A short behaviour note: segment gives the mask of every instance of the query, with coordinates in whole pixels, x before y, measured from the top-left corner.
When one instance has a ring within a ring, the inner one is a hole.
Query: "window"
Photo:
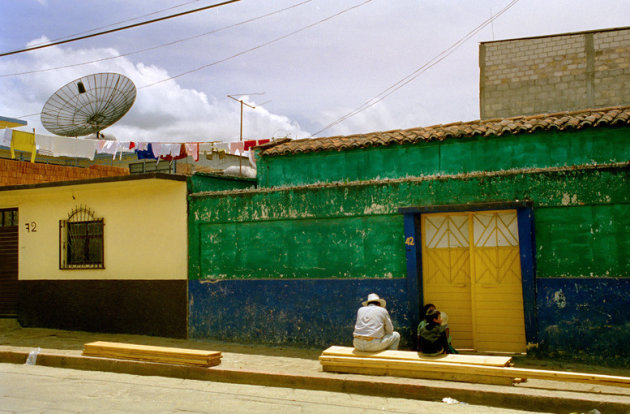
[[[14,227],[18,225],[18,209],[2,209],[0,212],[0,227]]]
[[[130,174],[138,174],[154,172],[161,172],[169,174],[174,173],[173,162],[163,161],[158,163],[154,160],[142,160],[142,162],[134,163],[129,163],[129,168]]]
[[[67,220],[60,220],[60,269],[104,269],[104,245],[103,241],[104,231],[104,220],[96,218],[94,212],[83,205],[72,210],[69,215]]]

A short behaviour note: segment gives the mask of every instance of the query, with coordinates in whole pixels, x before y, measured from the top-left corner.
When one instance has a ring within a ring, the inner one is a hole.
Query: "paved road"
[[[450,404],[403,399],[375,397],[329,392],[220,383],[157,377],[150,377],[13,364],[0,364],[0,413],[84,413],[88,412],[129,413],[278,413],[286,414],[297,413],[401,413],[526,413],[522,411],[459,404]],[[439,399],[448,396],[435,396]]]

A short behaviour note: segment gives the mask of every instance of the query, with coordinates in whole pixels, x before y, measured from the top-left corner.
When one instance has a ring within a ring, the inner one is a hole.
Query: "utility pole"
[[[256,109],[256,107],[246,103],[242,99],[238,99],[237,97],[249,95],[263,95],[266,93],[264,92],[260,93],[239,94],[227,95],[227,97],[232,99],[240,103],[240,141],[243,142],[243,105],[247,106],[253,109]],[[239,175],[242,176],[242,158],[239,153]]]

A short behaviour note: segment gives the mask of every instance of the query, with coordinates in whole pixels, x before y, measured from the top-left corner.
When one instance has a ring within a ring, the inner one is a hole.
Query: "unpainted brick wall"
[[[23,161],[0,159],[0,186],[6,186],[43,183],[48,182],[81,180],[105,177],[130,175],[128,169],[124,168],[110,166],[94,165],[87,168],[61,166],[57,165],[33,163]]]
[[[597,108],[630,104],[630,28],[622,28],[533,38],[481,43],[479,51],[480,77],[480,115],[482,119]]]

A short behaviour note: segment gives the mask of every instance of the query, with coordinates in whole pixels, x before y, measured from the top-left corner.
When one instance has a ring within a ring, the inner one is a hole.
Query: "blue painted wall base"
[[[409,303],[406,278],[396,279],[353,279],[349,280],[333,279],[297,280],[225,280],[214,282],[199,280],[189,280],[189,338],[206,339],[255,344],[261,343],[326,348],[332,345],[352,346],[352,335],[357,311],[369,293],[375,292],[385,299],[396,330],[401,334],[401,348],[410,348],[415,346],[413,321],[418,318],[409,314]]]
[[[630,362],[630,291],[630,278],[539,278],[537,282],[537,304],[538,310],[539,348],[530,353],[551,357],[588,362],[597,362],[613,365],[627,366]]]

